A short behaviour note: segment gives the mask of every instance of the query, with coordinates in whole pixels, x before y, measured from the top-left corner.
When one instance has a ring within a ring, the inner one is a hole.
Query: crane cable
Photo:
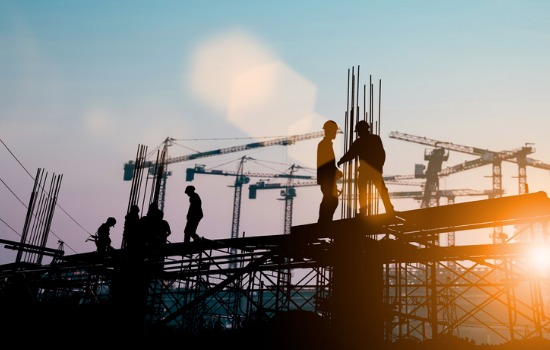
[[[1,138],[0,141],[25,172],[28,174],[31,179],[35,180],[34,178],[25,167],[18,159],[4,142]],[[88,235],[92,235],[81,225],[63,208],[58,204],[56,202],[56,206],[60,208],[74,223],[85,231]],[[21,200],[9,187],[4,181],[0,179],[4,185],[19,201],[27,210],[27,205],[25,205]],[[0,219],[1,221],[9,227],[19,236],[22,235],[9,226],[4,220]],[[50,229],[50,231],[58,240],[63,241],[57,234]],[[72,251],[76,253],[77,252],[65,243],[65,247],[68,247]]]

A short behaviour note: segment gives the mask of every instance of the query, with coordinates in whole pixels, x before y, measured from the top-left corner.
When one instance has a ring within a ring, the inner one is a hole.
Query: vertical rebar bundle
[[[363,105],[361,114],[360,99],[360,67],[358,66],[355,74],[355,66],[348,70],[348,78],[347,99],[344,126],[344,154],[348,149],[356,138],[354,127],[357,122],[362,121],[367,121],[373,134],[380,135],[381,117],[381,80],[379,80],[378,97],[378,109],[377,120],[374,119],[375,114],[375,102],[374,85],[372,79],[372,74],[369,78],[369,88],[367,92],[367,84],[363,85]],[[343,171],[344,175],[342,189],[342,197],[341,214],[342,218],[349,218],[354,217],[358,209],[357,199],[358,195],[356,177],[359,164],[358,160],[344,164]],[[369,185],[368,198],[368,215],[370,215],[378,213],[378,196],[373,185]]]
[[[27,248],[20,248],[17,254],[16,263],[24,262],[37,264],[41,264],[44,255],[43,248],[45,248],[50,230],[54,212],[57,202],[57,197],[61,186],[62,175],[53,175],[48,188],[46,190],[46,183],[49,175],[42,169],[38,168],[33,189],[30,198],[23,230],[21,237],[21,247],[27,246]]]

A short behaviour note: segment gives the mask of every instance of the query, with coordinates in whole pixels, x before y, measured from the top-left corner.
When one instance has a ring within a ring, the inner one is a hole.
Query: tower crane
[[[460,145],[448,142],[444,142],[394,131],[389,134],[390,138],[398,139],[425,145],[441,149],[454,151],[466,154],[479,156],[479,158],[439,170],[433,180],[462,171],[479,167],[488,164],[492,164],[492,175],[493,185],[492,192],[494,197],[499,197],[503,194],[502,183],[502,175],[501,166],[503,161],[518,163],[519,194],[524,194],[528,192],[526,178],[526,167],[527,165],[547,170],[550,170],[550,164],[546,164],[538,160],[527,157],[528,154],[534,153],[535,149],[529,144],[517,149],[498,152],[488,150],[475,147]],[[506,239],[506,235],[502,233],[502,227],[494,227],[493,240],[495,243],[502,242]],[[425,198],[429,198],[432,192],[426,192]]]
[[[239,238],[240,215],[242,196],[242,185],[250,182],[250,177],[273,178],[295,179],[310,180],[314,178],[313,176],[303,175],[296,175],[293,170],[290,174],[284,173],[274,174],[270,173],[244,172],[244,164],[246,160],[252,160],[254,159],[243,155],[239,163],[237,171],[209,170],[205,170],[205,165],[197,165],[193,168],[188,168],[186,171],[186,181],[193,181],[195,174],[204,174],[228,176],[235,176],[235,182],[233,186],[235,188],[234,193],[233,212],[232,221],[231,238]]]
[[[256,199],[257,191],[260,190],[276,189],[280,190],[281,199],[280,197],[279,200],[285,200],[285,206],[284,229],[284,234],[288,234],[292,225],[293,200],[296,195],[295,187],[305,187],[318,186],[316,180],[308,181],[295,182],[291,184],[285,183],[272,183],[261,180],[253,184],[249,185],[249,199]]]
[[[297,183],[293,180],[299,177],[293,176],[289,176],[286,183],[268,183],[262,179],[255,184],[249,185],[249,199],[255,199],[257,190],[272,189],[280,189],[281,199],[285,201],[284,220],[284,225],[283,234],[290,234],[292,224],[293,204],[293,200],[296,195],[295,187],[312,186],[318,186],[315,177],[308,177],[312,180]],[[294,175],[295,171],[301,167],[297,165],[292,165],[289,170],[290,175]]]
[[[426,182],[425,184],[424,193],[421,204],[421,208],[426,208],[435,206],[439,206],[440,193],[439,184],[439,178],[438,174],[442,168],[443,161],[447,161],[449,156],[449,152],[442,148],[437,148],[430,151],[425,151],[424,159],[428,161],[428,166],[425,173]]]
[[[168,165],[186,161],[244,151],[252,150],[258,148],[280,145],[283,146],[288,146],[300,141],[323,137],[325,132],[323,131],[309,133],[299,134],[286,137],[275,138],[271,140],[249,143],[242,145],[234,146],[186,155],[174,157],[167,157],[167,151],[168,147],[174,144],[175,139],[168,137],[163,141],[163,150],[164,158],[162,166],[154,162],[149,161],[137,162],[131,160],[124,164],[123,168],[124,172],[123,181],[132,181],[134,176],[136,167],[144,168],[148,168],[149,174],[160,177],[159,187],[160,198],[159,208],[164,209],[164,195],[166,191],[166,185],[167,177],[172,174],[168,170]],[[162,174],[158,175],[158,168],[163,169]]]
[[[498,152],[488,150],[475,147],[460,145],[448,142],[444,142],[394,131],[389,134],[390,138],[398,139],[434,147],[458,152],[466,154],[479,156],[479,158],[441,170],[438,176],[446,176],[461,171],[471,169],[493,163],[493,189],[496,196],[500,196],[497,190],[502,190],[501,183],[501,165],[502,161],[512,162],[518,164],[519,194],[524,194],[527,192],[526,179],[526,166],[530,166],[546,170],[550,170],[550,165],[538,160],[526,156],[535,152],[535,148],[531,144],[527,144],[520,148]]]

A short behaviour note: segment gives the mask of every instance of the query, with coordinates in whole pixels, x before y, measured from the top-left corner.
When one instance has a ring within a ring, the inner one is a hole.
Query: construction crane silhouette
[[[131,181],[134,176],[136,167],[148,168],[150,174],[156,176],[159,168],[163,170],[160,176],[161,180],[159,184],[159,191],[160,195],[159,202],[159,209],[164,210],[167,177],[172,174],[168,170],[168,165],[202,158],[222,155],[237,152],[252,150],[258,148],[280,145],[283,146],[288,146],[300,141],[323,137],[325,132],[323,131],[309,133],[299,134],[286,137],[275,138],[271,140],[249,143],[242,145],[234,146],[186,155],[174,157],[168,157],[167,154],[168,147],[173,145],[176,140],[168,136],[162,143],[163,153],[165,157],[161,168],[157,162],[148,161],[140,162],[137,166],[135,161],[131,160],[124,164],[124,172],[123,181]]]
[[[234,188],[233,209],[231,238],[239,238],[240,215],[242,198],[242,186],[250,182],[250,177],[273,178],[295,179],[310,180],[314,178],[313,176],[305,175],[300,175],[294,174],[294,170],[290,173],[280,173],[276,174],[270,173],[248,172],[244,172],[244,163],[248,160],[254,160],[252,157],[243,156],[240,160],[237,171],[213,170],[206,170],[204,165],[197,165],[193,168],[188,168],[186,171],[186,181],[193,181],[196,174],[203,174],[229,176],[235,176]],[[233,254],[236,253],[235,248],[231,248]]]
[[[257,190],[275,189],[279,189],[281,190],[280,194],[282,198],[278,198],[285,201],[284,210],[284,221],[283,234],[289,234],[292,226],[293,204],[293,200],[296,196],[296,187],[313,186],[318,186],[316,179],[313,177],[309,177],[312,181],[305,181],[297,183],[293,180],[297,178],[291,175],[285,183],[270,183],[263,180],[258,181],[256,184],[249,185],[249,199],[256,199]],[[303,168],[298,165],[292,165],[289,170],[289,174],[293,175],[297,169]]]
[[[498,190],[502,190],[501,183],[501,162],[505,161],[518,164],[519,194],[524,194],[528,192],[526,177],[526,166],[530,166],[546,170],[550,170],[550,164],[526,156],[535,152],[535,148],[529,143],[522,147],[516,149],[497,152],[475,147],[460,145],[448,142],[444,142],[394,131],[389,134],[390,138],[398,139],[410,142],[431,146],[431,147],[454,151],[466,154],[479,156],[479,158],[459,164],[443,169],[438,172],[438,176],[445,176],[453,174],[457,172],[475,168],[489,164],[493,164],[493,190],[498,196]]]
[[[427,171],[425,194],[423,201],[423,205],[428,206],[426,202],[433,203],[433,197],[438,195],[439,188],[438,183],[440,177],[475,168],[492,163],[492,192],[494,197],[501,197],[503,193],[502,184],[502,162],[505,161],[519,164],[518,165],[519,194],[529,193],[526,178],[526,166],[531,166],[547,170],[550,170],[550,165],[534,159],[527,157],[527,155],[535,152],[535,149],[529,144],[517,149],[498,152],[488,150],[475,147],[460,145],[448,142],[444,142],[394,131],[389,133],[389,137],[392,138],[425,145],[436,148],[431,153],[445,154],[445,150],[458,152],[466,154],[479,156],[479,158],[449,167],[442,169],[434,169],[433,173],[428,174]],[[493,239],[494,243],[504,242],[507,237],[502,231],[502,227],[494,227]]]

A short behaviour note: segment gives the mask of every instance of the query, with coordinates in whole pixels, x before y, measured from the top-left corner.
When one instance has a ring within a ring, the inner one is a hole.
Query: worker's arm
[[[357,144],[355,143],[353,143],[347,153],[344,154],[337,163],[338,166],[341,166],[340,165],[356,158],[357,156]]]

